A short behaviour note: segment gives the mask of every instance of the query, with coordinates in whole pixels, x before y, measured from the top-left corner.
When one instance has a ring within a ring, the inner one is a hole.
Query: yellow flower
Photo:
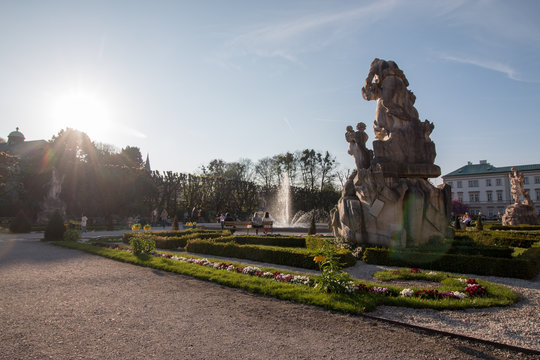
[[[325,257],[321,255],[317,256],[315,256],[313,260],[317,263],[322,262],[326,260],[326,257]]]
[[[134,226],[133,224],[131,228],[132,230],[133,231],[137,231],[141,229],[141,225],[139,224],[134,224]]]
[[[144,230],[147,231],[149,231],[151,229],[151,225],[147,224],[144,226]]]

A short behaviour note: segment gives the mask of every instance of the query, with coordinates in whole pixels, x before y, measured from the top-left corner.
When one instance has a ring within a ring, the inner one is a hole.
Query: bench
[[[247,234],[249,234],[249,230],[252,229],[259,230],[253,227],[253,223],[250,221],[225,221],[224,224],[224,228],[230,230],[232,234],[233,233],[238,230],[246,230]],[[267,229],[272,230],[273,222],[271,221],[267,222],[265,221],[262,228],[258,228],[262,230]]]

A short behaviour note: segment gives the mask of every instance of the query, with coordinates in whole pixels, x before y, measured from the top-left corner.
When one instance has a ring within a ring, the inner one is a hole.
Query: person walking
[[[88,219],[83,213],[81,220],[81,231],[84,233],[88,232],[87,231],[86,226],[87,228],[87,223]]]

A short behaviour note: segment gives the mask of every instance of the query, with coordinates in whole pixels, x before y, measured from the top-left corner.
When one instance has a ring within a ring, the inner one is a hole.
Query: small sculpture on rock
[[[509,176],[511,187],[510,191],[513,198],[515,204],[519,204],[521,199],[524,198],[524,192],[525,194],[524,185],[524,181],[523,174],[516,169],[517,168],[512,167]]]
[[[509,205],[505,210],[505,213],[502,218],[502,225],[508,225],[535,224],[540,224],[540,217],[535,213],[534,206],[529,194],[529,190],[524,188],[524,178],[522,173],[513,167],[509,175],[511,187],[510,192],[514,200],[514,204]]]
[[[373,152],[366,147],[366,143],[368,139],[368,135],[365,131],[366,127],[365,123],[361,122],[357,124],[357,131],[355,132],[351,126],[347,126],[346,131],[345,138],[349,144],[349,148],[348,153],[354,157],[357,170],[369,168],[371,160],[373,156]]]

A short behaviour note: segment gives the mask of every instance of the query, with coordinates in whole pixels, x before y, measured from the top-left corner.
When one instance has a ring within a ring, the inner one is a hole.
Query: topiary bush
[[[76,241],[80,240],[81,236],[81,231],[74,229],[69,229],[65,231],[63,235],[63,240],[66,241]]]
[[[146,254],[156,249],[156,245],[154,240],[152,238],[148,237],[144,237],[140,236],[142,237],[135,237],[130,240],[130,245],[132,250],[135,255]]]
[[[12,233],[27,233],[31,231],[32,225],[29,219],[23,211],[22,210],[17,213],[17,214],[10,224],[9,229]]]
[[[316,234],[317,230],[316,229],[315,216],[313,215],[311,219],[310,226],[308,230],[308,235],[312,235]]]
[[[172,229],[173,230],[179,230],[179,226],[178,217],[176,214],[173,220]]]
[[[45,229],[44,238],[45,241],[63,240],[63,235],[66,230],[66,228],[64,224],[64,220],[62,216],[59,211],[55,211],[49,221]]]

